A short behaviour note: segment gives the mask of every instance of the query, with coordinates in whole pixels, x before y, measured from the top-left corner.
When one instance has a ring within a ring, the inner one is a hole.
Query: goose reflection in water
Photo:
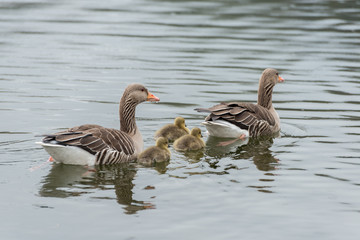
[[[78,196],[92,193],[92,189],[108,190],[112,188],[115,189],[116,199],[119,204],[124,205],[125,213],[128,214],[134,214],[140,210],[151,209],[155,208],[154,204],[147,202],[133,199],[133,180],[137,172],[135,166],[129,164],[125,164],[109,166],[96,166],[95,168],[91,168],[83,166],[79,166],[59,164],[54,164],[48,175],[44,178],[42,187],[40,190],[39,194],[44,197],[53,197],[62,198]],[[100,197],[103,199],[112,199],[107,197]]]
[[[234,143],[227,146],[218,146],[218,144],[224,139],[212,137],[209,137],[206,144],[207,146],[206,151],[206,155],[217,158],[222,158],[226,156],[232,156],[232,158],[237,160],[244,159],[252,159],[257,168],[262,171],[268,171],[275,170],[279,159],[275,158],[270,148],[273,143],[273,138],[269,137],[251,138],[244,141],[238,141]]]
[[[277,163],[279,162],[279,159],[275,158],[270,148],[273,144],[273,140],[271,137],[265,138],[267,137],[261,137],[263,138],[250,139],[248,144],[240,146],[236,149],[234,159],[252,159],[257,168],[262,171],[269,171],[276,170]]]

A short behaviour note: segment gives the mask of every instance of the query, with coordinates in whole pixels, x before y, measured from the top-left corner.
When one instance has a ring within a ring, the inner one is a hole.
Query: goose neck
[[[124,95],[120,102],[119,114],[120,116],[120,130],[127,133],[131,136],[136,134],[137,130],[137,128],[135,118],[135,111],[137,104],[137,103],[130,98],[126,98]]]
[[[271,109],[272,107],[272,94],[274,85],[270,83],[267,83],[260,81],[258,93],[258,100],[257,104],[268,109]]]

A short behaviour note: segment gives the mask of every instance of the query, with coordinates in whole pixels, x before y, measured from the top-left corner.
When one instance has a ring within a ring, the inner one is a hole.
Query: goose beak
[[[158,101],[160,101],[160,99],[154,95],[149,92],[148,91],[147,101],[153,102]]]
[[[281,83],[285,81],[285,79],[280,76],[278,76],[278,82]]]

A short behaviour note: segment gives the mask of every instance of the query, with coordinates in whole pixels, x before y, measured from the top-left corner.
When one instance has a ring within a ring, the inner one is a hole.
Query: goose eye
[[[146,90],[144,88],[140,90],[143,92]]]
[[[276,75],[278,76],[279,74],[277,71]]]

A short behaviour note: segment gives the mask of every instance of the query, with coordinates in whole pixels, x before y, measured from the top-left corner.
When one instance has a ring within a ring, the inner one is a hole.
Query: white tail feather
[[[76,165],[94,165],[95,163],[95,155],[92,154],[78,147],[72,146],[67,146],[49,143],[39,142],[35,142],[38,144],[42,145],[42,146],[56,162],[60,163]]]
[[[237,126],[229,122],[222,120],[218,120],[214,121],[207,121],[200,123],[205,126],[211,136],[227,138],[237,138],[244,134],[245,134],[247,138],[249,136],[249,132],[248,131]]]

